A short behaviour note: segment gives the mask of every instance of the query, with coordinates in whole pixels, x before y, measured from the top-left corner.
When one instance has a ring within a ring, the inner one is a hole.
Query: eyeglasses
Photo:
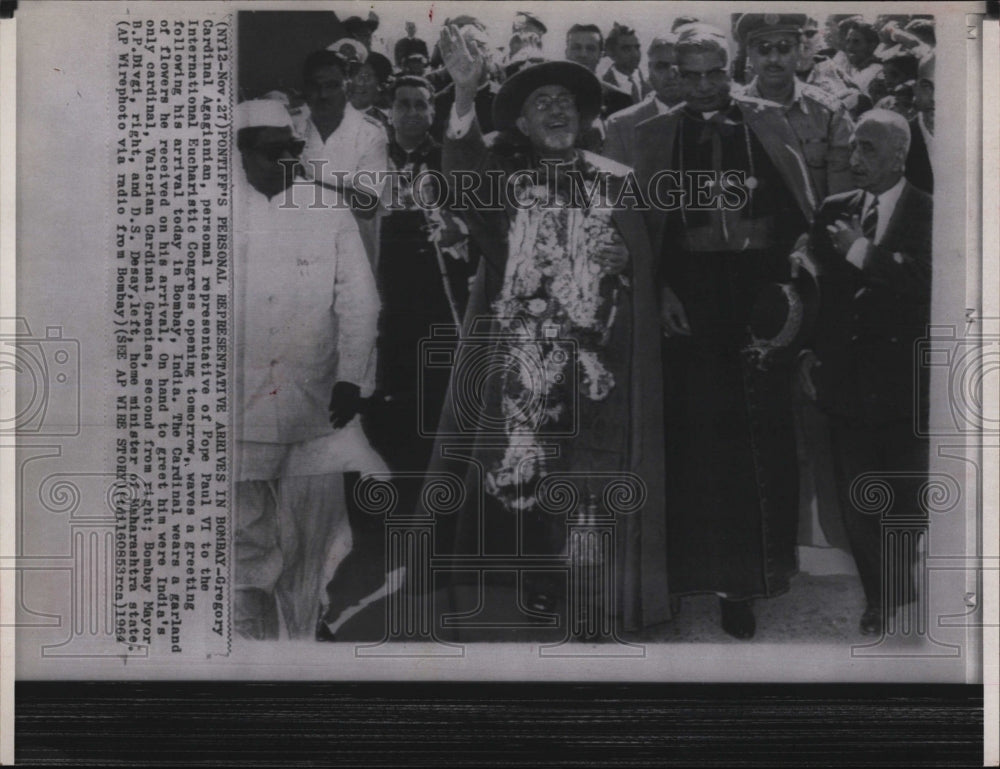
[[[782,55],[786,55],[793,51],[797,46],[793,43],[787,40],[780,40],[776,42],[762,41],[756,44],[755,49],[760,56],[765,56],[769,55],[771,51],[775,49]]]
[[[810,39],[814,37],[818,34],[819,30],[817,29],[805,29],[800,32],[805,38]]]
[[[684,70],[680,70],[680,78],[687,84],[694,86],[700,84],[702,78],[708,79],[709,84],[718,85],[724,82],[728,79],[728,73],[726,68],[722,67],[705,72],[701,72]]]
[[[560,109],[567,110],[576,106],[575,96],[569,94],[560,94],[555,96],[541,95],[535,98],[531,106],[535,111],[542,112],[548,111],[554,105]]]

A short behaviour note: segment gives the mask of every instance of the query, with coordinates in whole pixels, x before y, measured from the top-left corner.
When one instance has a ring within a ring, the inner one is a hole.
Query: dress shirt
[[[874,241],[875,246],[881,243],[897,204],[905,183],[905,178],[901,177],[895,185],[877,196],[867,192],[859,221],[863,221],[877,197],[878,201],[878,216]],[[863,237],[853,243],[846,256],[847,260],[860,269],[864,268],[865,258],[870,241]]]
[[[636,104],[642,98],[643,92],[643,86],[638,68],[630,75],[625,75],[612,64],[610,71],[620,89],[634,96],[638,93],[638,99],[636,99]]]
[[[447,138],[456,140],[463,138],[468,132],[472,125],[473,120],[476,116],[476,112],[474,108],[470,109],[464,116],[459,116],[457,112],[457,108],[454,104],[452,107],[446,134]]]
[[[322,178],[317,180],[333,185],[344,184],[352,186],[353,175],[358,171],[385,172],[388,168],[387,149],[388,141],[384,129],[351,105],[347,103],[341,124],[323,141],[314,123],[310,119],[305,132],[305,143],[301,156],[305,172],[311,179],[315,169],[310,160],[325,161],[322,167]],[[375,186],[373,180],[364,179],[368,186]],[[346,178],[340,178],[337,174],[347,172]]]

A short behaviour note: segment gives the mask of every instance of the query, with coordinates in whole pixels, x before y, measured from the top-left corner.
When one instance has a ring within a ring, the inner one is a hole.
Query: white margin
[[[982,318],[1000,318],[1000,98],[1000,20],[984,19],[982,27],[983,46],[982,81],[982,165],[983,169],[982,202],[983,219],[982,242]],[[984,766],[997,766],[1000,762],[1000,621],[1000,587],[997,570],[983,569],[983,604],[984,608],[983,647],[984,733]],[[998,515],[1000,508],[1000,489],[995,471],[984,468],[982,497],[984,562],[1000,559]],[[1000,385],[995,369],[992,376],[984,368],[982,401],[984,410],[984,424],[995,425],[1000,417]],[[995,458],[998,447],[994,446],[989,448]]]
[[[4,95],[0,107],[0,338],[12,339],[15,333],[16,297],[15,221],[16,185],[16,18],[0,21],[0,94]],[[0,563],[7,563],[0,570],[0,765],[12,765],[14,761],[14,731],[15,629],[16,571],[13,560],[16,553],[15,508],[15,450],[6,445],[0,452]],[[15,371],[8,366],[0,369],[0,423],[11,424],[16,414],[14,398]]]

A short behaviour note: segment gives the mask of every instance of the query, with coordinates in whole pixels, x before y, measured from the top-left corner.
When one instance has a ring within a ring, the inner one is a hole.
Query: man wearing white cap
[[[312,637],[324,591],[338,560],[351,548],[344,496],[343,473],[354,470],[380,472],[386,468],[364,440],[356,417],[362,398],[372,392],[378,302],[374,281],[351,211],[333,207],[309,208],[324,189],[315,183],[293,179],[294,161],[303,144],[294,134],[290,116],[281,101],[262,99],[239,104],[237,141],[244,173],[237,188],[236,241],[236,357],[237,482],[235,492],[236,540],[236,628],[243,637],[262,639]]]

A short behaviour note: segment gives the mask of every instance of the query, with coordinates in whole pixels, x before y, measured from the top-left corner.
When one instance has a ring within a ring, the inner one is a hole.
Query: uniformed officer
[[[746,13],[737,20],[735,31],[747,51],[754,78],[741,93],[734,94],[734,99],[745,107],[744,111],[753,130],[762,140],[780,135],[777,124],[785,121],[790,126],[807,165],[816,202],[852,187],[849,165],[849,146],[852,124],[846,109],[838,99],[820,88],[803,83],[796,78],[796,68],[801,55],[801,31],[808,21],[806,14],[768,14]]]

